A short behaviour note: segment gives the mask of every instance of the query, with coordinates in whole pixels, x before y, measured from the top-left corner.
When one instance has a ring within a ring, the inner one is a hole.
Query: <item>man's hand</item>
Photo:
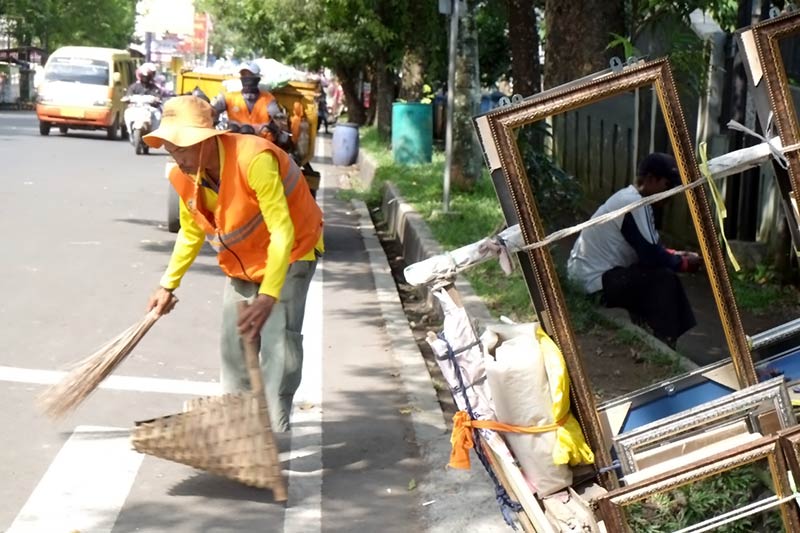
[[[173,292],[163,287],[159,287],[150,297],[148,301],[146,311],[149,312],[154,309],[155,309],[159,317],[168,314],[174,307],[178,300],[172,293]]]
[[[259,294],[253,302],[239,313],[238,329],[241,336],[248,340],[253,340],[258,337],[263,326],[271,314],[272,309],[276,302],[274,297],[264,294]]]
[[[697,253],[685,251],[677,251],[676,254],[680,256],[682,260],[681,267],[681,272],[686,272],[693,273],[698,271],[702,265],[702,259]]]

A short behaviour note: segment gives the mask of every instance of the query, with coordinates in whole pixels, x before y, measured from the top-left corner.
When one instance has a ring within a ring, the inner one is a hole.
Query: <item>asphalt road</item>
[[[274,503],[270,491],[251,489],[192,468],[132,451],[127,437],[133,422],[180,412],[184,400],[216,392],[221,295],[224,279],[209,248],[204,250],[178,290],[180,301],[174,313],[159,321],[113,377],[71,416],[56,422],[42,416],[35,399],[64,369],[137,321],[168,260],[174,238],[165,227],[168,184],[164,176],[165,151],[155,150],[148,156],[136,156],[127,141],[108,141],[102,132],[73,132],[40,137],[34,113],[0,111],[0,221],[5,249],[0,257],[0,423],[0,530],[9,533],[113,532],[420,531],[420,498],[412,482],[424,473],[410,420],[400,412],[407,403],[376,303],[369,259],[358,232],[358,217],[334,197],[332,186],[324,190],[320,200],[326,213],[326,253],[311,288],[305,331],[306,356],[303,386],[296,399],[293,431],[278,441],[291,496],[287,505]],[[325,184],[331,185],[333,169],[320,160]]]

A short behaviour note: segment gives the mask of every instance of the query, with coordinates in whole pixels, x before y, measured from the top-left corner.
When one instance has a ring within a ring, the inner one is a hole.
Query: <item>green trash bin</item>
[[[428,163],[432,160],[433,126],[432,104],[401,102],[394,102],[392,112],[392,149],[394,162],[406,165]]]

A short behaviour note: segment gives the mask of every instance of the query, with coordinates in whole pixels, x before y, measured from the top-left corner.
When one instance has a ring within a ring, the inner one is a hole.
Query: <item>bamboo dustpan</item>
[[[235,394],[203,397],[188,401],[184,406],[184,412],[151,420],[137,422],[132,432],[132,444],[137,451],[184,464],[237,481],[249,486],[272,489],[275,501],[287,501],[287,492],[285,482],[281,472],[277,449],[270,422],[259,362],[256,342],[243,340],[245,356],[250,377],[251,391]]]

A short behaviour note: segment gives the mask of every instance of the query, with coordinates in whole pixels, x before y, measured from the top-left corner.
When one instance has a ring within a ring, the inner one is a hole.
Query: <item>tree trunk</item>
[[[366,122],[366,111],[360,96],[360,92],[358,87],[359,81],[358,73],[355,73],[349,70],[343,70],[337,73],[341,84],[347,109],[348,121],[363,126]]]
[[[611,33],[625,34],[624,19],[625,21],[624,0],[545,0],[545,20],[547,31],[545,50],[544,88],[549,88],[557,86],[608,67],[610,58],[615,55],[620,57],[624,56],[622,49],[605,50],[607,46],[613,39]]]
[[[366,76],[369,81],[372,93],[370,97],[370,105],[366,108],[366,99],[364,99],[366,116],[365,126],[371,126],[376,124],[376,119],[378,107],[379,89],[378,75],[377,72],[371,72]]]
[[[423,76],[424,69],[421,56],[416,51],[408,49],[405,53],[402,62],[402,74],[399,98],[403,100],[412,101],[418,101],[422,98]]]
[[[375,109],[376,119],[376,126],[379,137],[383,140],[388,140],[391,135],[392,109],[395,89],[391,71],[387,64],[386,57],[382,54],[378,60],[376,66],[375,85],[373,94],[372,105]]]
[[[511,51],[513,86],[514,93],[526,97],[541,91],[541,69],[539,59],[539,49],[540,43],[537,28],[537,22],[534,4],[529,0],[507,0],[509,41]]]
[[[480,89],[477,30],[473,14],[475,10],[475,0],[467,0],[466,5],[466,13],[462,14],[459,26],[459,51],[457,55],[454,94],[453,143],[451,174],[451,183],[455,189],[463,191],[471,190],[480,176],[483,162],[481,150],[475,134],[472,119],[479,112],[480,100]]]

